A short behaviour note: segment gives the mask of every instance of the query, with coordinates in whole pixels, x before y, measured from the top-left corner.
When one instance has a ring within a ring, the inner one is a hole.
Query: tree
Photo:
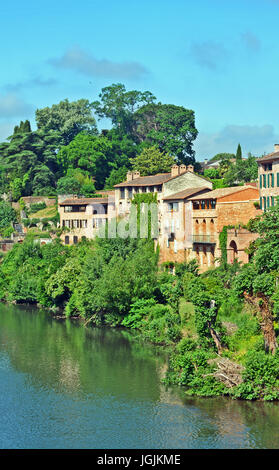
[[[113,189],[114,185],[118,184],[126,179],[126,177],[128,169],[125,167],[120,167],[120,168],[112,170],[108,178],[106,179],[105,184],[105,189]]]
[[[135,140],[148,145],[157,145],[161,152],[167,152],[176,157],[178,163],[193,164],[195,163],[193,143],[197,136],[198,132],[195,126],[195,116],[194,111],[185,108],[181,106],[177,106],[169,104],[153,103],[142,107],[134,114],[133,123],[133,133]]]
[[[242,145],[238,144],[236,155],[236,161],[238,161],[242,160],[242,151],[241,146]]]
[[[57,156],[58,165],[64,168],[64,175],[69,168],[78,168],[94,178],[96,181],[96,185],[98,189],[102,188],[113,164],[112,144],[104,135],[96,136],[84,133],[79,133],[68,145],[61,148]]]
[[[246,160],[240,159],[236,159],[235,164],[231,165],[226,173],[224,178],[227,185],[230,186],[241,183],[253,181],[256,181],[258,177],[258,167],[257,162],[257,158],[248,153],[248,157]]]
[[[161,152],[156,146],[152,146],[143,150],[135,159],[131,160],[131,162],[133,169],[139,171],[142,176],[149,175],[153,175],[159,173],[168,172],[171,170],[171,166],[175,163],[175,159],[167,153]]]
[[[80,194],[81,190],[81,184],[73,177],[66,176],[61,178],[60,178],[57,183],[57,193],[60,194]]]
[[[103,87],[99,96],[100,100],[92,103],[94,109],[99,118],[107,118],[111,119],[113,126],[122,134],[130,133],[132,125],[133,115],[139,107],[145,104],[153,103],[156,99],[154,95],[148,91],[142,92],[134,90],[127,92],[125,86],[119,83],[104,88]]]
[[[92,106],[86,98],[71,102],[67,98],[59,103],[51,106],[36,110],[36,122],[39,130],[41,130],[46,134],[52,131],[57,131],[60,135],[60,145],[68,145],[76,135],[83,131],[87,131],[95,135],[97,134],[96,122],[92,114]]]
[[[1,232],[6,228],[10,226],[12,222],[16,222],[16,213],[14,209],[9,204],[4,201],[0,201],[0,228]]]

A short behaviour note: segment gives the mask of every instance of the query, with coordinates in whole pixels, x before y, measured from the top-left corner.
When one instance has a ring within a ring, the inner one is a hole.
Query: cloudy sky
[[[278,91],[279,61],[278,32],[279,0],[105,0],[80,0],[76,2],[70,0],[24,1],[15,0],[1,5],[0,139],[5,139],[19,120],[29,118],[35,128],[34,113],[37,108],[54,104],[65,98],[74,100],[85,97],[91,100],[97,99],[100,89],[113,83],[123,82],[127,89],[150,90],[161,102],[179,105],[195,110],[199,135],[195,144],[196,156],[198,160],[211,157],[220,152],[234,152],[239,141],[245,154],[250,151],[256,155],[271,151],[275,142],[279,144],[279,95]]]

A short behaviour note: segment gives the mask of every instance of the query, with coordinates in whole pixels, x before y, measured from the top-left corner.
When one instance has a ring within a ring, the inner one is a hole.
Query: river
[[[279,448],[279,403],[249,403],[222,398],[206,399],[187,398],[182,389],[175,387],[165,388],[161,382],[166,366],[166,356],[155,347],[139,342],[128,331],[105,328],[84,327],[79,322],[55,319],[48,313],[37,309],[0,304],[0,448],[34,448],[149,449],[170,449],[247,448]]]

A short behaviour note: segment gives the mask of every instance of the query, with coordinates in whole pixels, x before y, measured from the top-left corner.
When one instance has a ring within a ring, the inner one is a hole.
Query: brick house
[[[274,152],[270,153],[257,160],[258,166],[259,181],[260,201],[260,205],[261,209],[265,210],[272,206],[274,206],[275,202],[275,198],[279,196],[279,144],[275,144],[274,148]]]
[[[193,205],[192,210],[193,238],[193,256],[197,259],[201,272],[216,264],[215,258],[220,258],[221,252],[219,242],[219,235],[224,226],[243,224],[247,224],[250,219],[255,217],[260,213],[254,203],[259,200],[259,190],[253,186],[246,185],[241,187],[220,188],[209,192],[194,196],[191,199]],[[252,233],[250,239],[246,236],[247,247],[254,238]],[[238,248],[236,242],[234,241],[233,247],[237,254]]]

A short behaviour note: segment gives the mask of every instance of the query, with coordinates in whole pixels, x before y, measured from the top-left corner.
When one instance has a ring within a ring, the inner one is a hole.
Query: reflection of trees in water
[[[196,407],[203,411],[215,425],[219,434],[223,436],[227,435],[238,440],[240,433],[243,437],[243,447],[264,448],[279,448],[279,431],[278,427],[279,419],[279,403],[251,402],[220,397],[214,398],[196,398],[184,396],[183,401],[185,405]]]
[[[51,316],[36,309],[23,309],[16,306],[1,305],[0,338],[2,346],[9,354],[12,365],[17,371],[26,373],[33,386],[48,386],[57,390],[83,393],[106,394],[117,396],[121,395],[135,399],[147,399],[158,400],[160,389],[160,382],[157,372],[157,364],[164,360],[158,356],[152,356],[152,347],[141,345],[124,331],[107,328],[85,328],[78,322],[54,320]]]

